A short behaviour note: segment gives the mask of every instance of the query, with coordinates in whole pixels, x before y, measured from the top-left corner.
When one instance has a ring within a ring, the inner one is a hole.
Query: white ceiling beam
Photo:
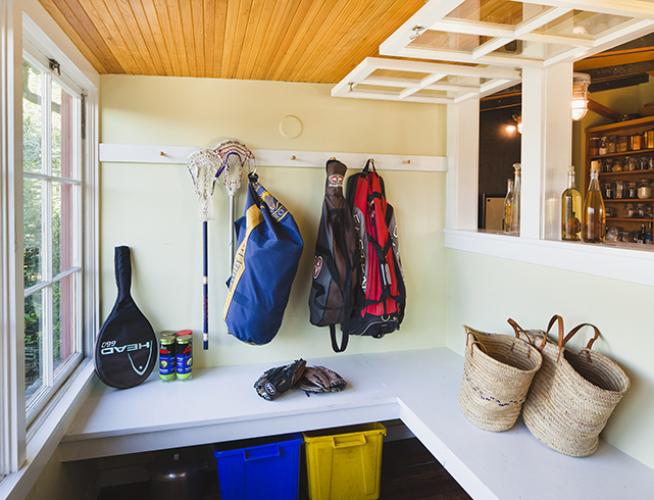
[[[440,72],[424,77],[421,81],[419,85],[411,88],[406,89],[400,93],[400,99],[404,99],[409,96],[419,91],[424,89],[428,86],[441,80],[447,76],[447,73]]]
[[[517,36],[514,30],[507,28],[503,25],[478,22],[468,22],[444,20],[434,23],[429,29],[431,30],[452,33],[460,33],[479,36],[513,38],[526,41],[531,41],[544,43],[559,44],[583,47],[593,47],[593,40],[566,36],[535,33],[534,32],[526,33]]]
[[[380,100],[400,101],[398,94],[388,93],[377,91],[359,91],[353,90],[353,91],[338,97],[357,98]],[[433,104],[449,104],[454,102],[453,98],[437,97],[413,96],[409,96],[401,101],[406,102],[413,102]]]
[[[473,59],[471,53],[453,51],[410,48],[406,47],[399,50],[393,53],[384,53],[381,55],[390,55],[398,57],[405,57],[441,61],[477,64],[485,64],[497,66],[513,68],[526,67],[543,67],[543,61],[535,59],[523,58],[518,56],[502,55],[490,55],[484,56],[478,59]]]
[[[472,59],[478,59],[502,47],[515,39],[512,37],[501,37],[499,38],[493,38],[479,46],[472,51]]]
[[[398,88],[407,88],[417,86],[420,84],[420,80],[415,79],[388,77],[380,77],[370,76],[359,82],[359,84],[393,87]],[[453,91],[472,90],[479,89],[479,85],[468,85],[444,83],[435,83],[424,88],[430,90]]]
[[[520,78],[520,71],[514,69],[494,67],[474,66],[457,65],[441,63],[373,57],[365,58],[369,65],[374,65],[376,69],[382,69],[402,71],[409,71],[433,74],[440,73],[445,73],[449,75],[481,77],[486,78],[504,78],[513,79]]]
[[[555,7],[567,7],[567,8],[628,17],[635,17],[643,19],[654,19],[654,7],[651,2],[643,0],[519,0],[523,3],[552,6]]]
[[[557,8],[550,9],[539,15],[529,20],[519,23],[514,30],[516,37],[532,32],[538,29],[560,17],[570,12],[572,9],[568,7],[555,7]]]

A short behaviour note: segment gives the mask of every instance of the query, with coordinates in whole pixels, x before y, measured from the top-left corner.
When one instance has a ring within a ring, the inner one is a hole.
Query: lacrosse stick
[[[240,188],[243,171],[246,167],[248,172],[252,172],[254,160],[254,154],[246,146],[239,142],[234,140],[227,140],[216,146],[213,151],[221,158],[221,169],[223,169],[223,183],[227,191],[229,202],[229,235],[228,242],[230,265],[230,271],[234,263],[234,198],[236,193]]]
[[[215,182],[222,172],[221,159],[213,150],[208,149],[204,149],[191,154],[189,158],[189,162],[188,169],[192,178],[196,194],[200,203],[200,214],[202,222],[203,252],[203,349],[208,351],[208,222],[211,210],[210,203],[213,195]]]

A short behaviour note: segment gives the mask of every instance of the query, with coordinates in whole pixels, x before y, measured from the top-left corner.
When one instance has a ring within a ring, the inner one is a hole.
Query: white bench
[[[462,358],[446,348],[376,354],[346,355],[308,361],[312,364],[323,364],[337,371],[351,383],[343,393],[308,397],[300,391],[287,393],[275,402],[267,402],[257,396],[251,385],[268,366],[255,365],[196,370],[192,382],[162,383],[155,379],[131,390],[117,391],[98,385],[81,408],[60,445],[61,459],[68,461],[217,442],[399,418],[444,466],[470,495],[479,499],[654,499],[654,471],[603,441],[595,455],[581,459],[560,455],[540,444],[521,423],[506,433],[490,433],[479,430],[467,422],[457,406],[457,393],[462,372]]]

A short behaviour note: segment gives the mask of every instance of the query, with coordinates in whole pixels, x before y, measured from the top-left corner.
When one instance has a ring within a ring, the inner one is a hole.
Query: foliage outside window
[[[79,360],[81,349],[82,281],[81,258],[81,135],[81,97],[70,90],[50,70],[27,58],[23,64],[23,188],[24,277],[25,365],[25,397],[28,414],[36,412],[62,382],[73,364]]]

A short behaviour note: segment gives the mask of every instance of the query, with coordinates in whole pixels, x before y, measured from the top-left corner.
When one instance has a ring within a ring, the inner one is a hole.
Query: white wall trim
[[[535,239],[483,232],[445,229],[445,248],[469,252],[592,275],[600,277],[620,280],[645,285],[654,286],[654,251],[645,249],[641,250],[614,246],[606,244],[599,245]]]
[[[261,149],[254,149],[256,166],[275,167],[300,167],[323,168],[327,160],[331,157],[335,157],[350,167],[355,168],[363,167],[368,158],[374,158],[376,167],[383,170],[418,171],[430,171],[443,172],[447,171],[447,158],[443,156],[409,155],[400,155],[369,153],[330,152],[304,151]],[[100,144],[99,155],[99,162],[136,163],[169,164],[186,164],[190,154],[199,149],[198,147],[184,146],[167,146],[126,144]]]

